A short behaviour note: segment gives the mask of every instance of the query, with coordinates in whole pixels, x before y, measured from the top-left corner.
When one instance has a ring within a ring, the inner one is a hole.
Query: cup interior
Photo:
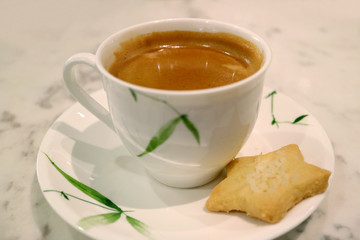
[[[255,75],[263,74],[270,64],[271,56],[270,48],[267,44],[261,37],[245,28],[235,25],[207,19],[200,19],[182,18],[180,19],[169,19],[147,22],[123,29],[107,38],[100,46],[96,54],[97,56],[97,65],[102,74],[109,78],[125,84],[129,84],[114,77],[107,70],[114,61],[115,57],[114,53],[120,48],[120,43],[126,41],[139,35],[145,34],[153,32],[172,31],[176,30],[185,31],[210,32],[210,33],[223,32],[231,33],[237,35],[254,43],[261,51],[264,57],[261,68],[254,74],[243,80],[236,83],[241,84],[251,79],[256,77]],[[180,92],[197,91],[210,91],[214,89],[203,89],[201,90],[194,90],[182,91]],[[174,90],[157,90],[160,91],[167,91],[174,92]],[[227,86],[222,86],[214,88],[227,88]],[[133,85],[133,87],[147,88]]]

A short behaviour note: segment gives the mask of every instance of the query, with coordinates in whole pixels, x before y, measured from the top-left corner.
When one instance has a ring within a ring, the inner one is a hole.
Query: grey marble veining
[[[62,80],[62,67],[67,58],[77,52],[94,52],[103,39],[121,28],[149,20],[174,17],[200,17],[230,22],[247,27],[263,36],[269,43],[273,52],[273,61],[267,76],[266,84],[286,94],[305,107],[321,122],[331,139],[336,156],[335,169],[332,185],[326,197],[314,214],[298,226],[278,239],[283,240],[292,239],[349,240],[360,239],[360,163],[359,159],[360,113],[360,2],[356,0],[310,1],[293,0],[259,1],[215,0],[167,0],[105,1],[47,1],[0,1],[0,219],[0,239],[10,240],[37,239],[88,239],[68,225],[53,211],[43,197],[36,178],[36,157],[42,138],[55,119],[75,102],[64,87]],[[87,78],[81,83],[90,92],[102,88],[97,73],[84,66],[78,74]]]

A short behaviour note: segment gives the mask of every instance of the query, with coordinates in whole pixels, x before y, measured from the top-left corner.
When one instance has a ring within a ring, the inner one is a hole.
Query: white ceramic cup
[[[204,19],[168,19],[144,23],[121,30],[108,38],[101,44],[95,55],[88,53],[80,53],[69,58],[65,64],[63,75],[67,87],[75,98],[86,108],[112,129],[117,132],[126,148],[143,163],[150,175],[164,184],[175,187],[187,188],[202,185],[214,179],[229,161],[235,157],[248,138],[256,121],[262,94],[264,75],[269,66],[271,55],[269,47],[264,40],[257,35],[245,29],[235,25]],[[146,33],[179,30],[206,32],[226,32],[240,36],[252,42],[258,46],[264,56],[262,66],[256,73],[245,79],[232,84],[209,89],[177,91],[173,90],[162,90],[143,87],[128,83],[113,76],[107,70],[115,58],[114,54],[120,47],[120,43],[139,35]],[[101,76],[110,111],[106,110],[79,86],[73,73],[74,66],[81,63],[88,65],[97,70]]]

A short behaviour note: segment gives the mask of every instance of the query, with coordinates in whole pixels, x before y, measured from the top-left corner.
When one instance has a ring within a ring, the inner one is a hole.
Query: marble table
[[[0,1],[0,214],[0,239],[12,240],[35,239],[88,239],[62,220],[50,207],[42,195],[36,175],[36,159],[41,141],[48,129],[56,118],[75,102],[62,83],[62,69],[64,61],[73,54],[79,52],[94,52],[101,41],[112,33],[127,26],[154,19],[182,17],[208,18],[237,24],[249,28],[265,38],[272,48],[273,60],[266,79],[267,85],[289,96],[312,113],[322,124],[331,140],[335,153],[335,171],[332,184],[323,202],[309,219],[278,239],[290,239],[360,239],[360,163],[359,159],[360,113],[360,2],[356,0],[311,1],[293,0],[258,1],[214,0],[183,0],[83,1],[52,1],[39,0],[35,1]],[[88,79],[82,83],[90,93],[102,87],[96,74],[85,67],[81,72]]]

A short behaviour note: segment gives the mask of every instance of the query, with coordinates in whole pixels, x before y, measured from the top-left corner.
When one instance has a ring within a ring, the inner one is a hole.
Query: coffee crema
[[[166,32],[155,32],[138,36],[122,43],[120,49],[115,53],[115,60],[108,70],[111,74],[120,79],[133,84],[151,88],[171,90],[190,90],[211,88],[230,84],[244,79],[253,74],[260,69],[263,61],[263,55],[258,47],[253,43],[245,39],[235,35],[227,33],[217,33],[182,31],[170,31]]]

